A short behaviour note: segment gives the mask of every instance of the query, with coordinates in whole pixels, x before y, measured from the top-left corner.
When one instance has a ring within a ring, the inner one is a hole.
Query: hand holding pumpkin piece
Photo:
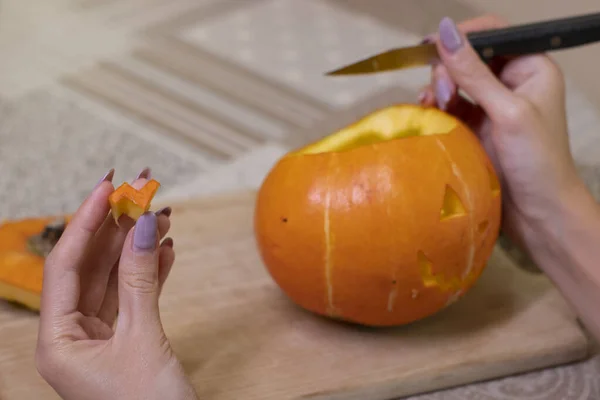
[[[548,55],[542,54],[492,60],[489,66],[483,63],[465,38],[465,32],[505,27],[506,22],[496,17],[486,16],[464,22],[457,27],[452,20],[446,18],[441,21],[438,33],[427,38],[436,43],[441,60],[432,68],[432,83],[421,92],[420,100],[423,106],[437,106],[465,122],[478,136],[500,177],[503,195],[503,213],[502,230],[531,257],[534,262],[549,276],[573,305],[584,322],[596,337],[600,340],[600,319],[595,309],[600,300],[600,272],[597,267],[597,261],[600,257],[600,208],[578,174],[569,144],[565,99],[565,82],[560,69]]]
[[[64,400],[143,399],[197,399],[196,395],[179,362],[172,351],[161,324],[158,306],[160,292],[174,262],[173,239],[163,239],[170,228],[170,208],[153,213],[134,214],[138,219],[121,218],[118,226],[111,212],[109,198],[114,191],[112,170],[96,187],[74,215],[45,261],[38,341],[36,352],[36,365],[41,375]],[[131,186],[137,190],[148,187],[149,170],[144,170]]]

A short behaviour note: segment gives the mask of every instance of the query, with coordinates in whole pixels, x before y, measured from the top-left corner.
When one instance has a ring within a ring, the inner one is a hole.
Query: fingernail
[[[433,41],[433,35],[430,34],[430,35],[425,36],[420,43],[421,44],[425,44],[432,43]]]
[[[172,210],[171,207],[165,207],[155,212],[156,216],[164,215],[168,217],[172,214]]]
[[[438,106],[441,110],[445,110],[447,105],[451,98],[452,94],[452,87],[450,83],[447,79],[443,78],[438,78],[435,83],[436,99]]]
[[[166,246],[172,248],[174,247],[174,241],[171,237],[167,238],[163,241],[163,246]]]
[[[441,20],[439,27],[439,32],[440,40],[443,46],[451,53],[455,52],[462,47],[463,41],[461,36],[455,23],[451,18],[446,17]]]
[[[418,102],[422,104],[424,101],[427,94],[426,91],[421,91],[418,95]]]
[[[151,169],[147,167],[140,172],[136,178],[136,180],[139,179],[150,179],[151,175]]]
[[[155,249],[157,237],[157,218],[155,214],[147,212],[139,218],[135,226],[133,242],[134,249],[145,251]]]
[[[101,184],[106,181],[112,181],[115,171],[114,169],[110,169],[104,176],[101,180],[99,180],[95,187],[97,187]]]

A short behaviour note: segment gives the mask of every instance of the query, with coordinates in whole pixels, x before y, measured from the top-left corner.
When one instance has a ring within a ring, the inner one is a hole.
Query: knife
[[[531,54],[570,48],[600,41],[600,13],[595,13],[514,26],[491,30],[473,32],[466,34],[468,40],[483,61],[487,62],[496,56],[511,56]],[[429,65],[439,58],[435,43],[428,43],[415,46],[393,49],[326,73],[326,75],[350,75],[374,73]]]

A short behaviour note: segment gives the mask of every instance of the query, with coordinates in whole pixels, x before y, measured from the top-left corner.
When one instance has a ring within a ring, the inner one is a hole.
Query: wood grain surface
[[[285,298],[267,274],[258,256],[252,232],[254,192],[241,192],[215,198],[191,200],[173,206],[172,224],[177,260],[161,299],[162,317],[167,334],[203,400],[307,400],[390,399],[579,360],[588,355],[589,343],[566,304],[544,276],[525,271],[512,264],[500,250],[496,250],[479,282],[465,298],[433,317],[405,327],[390,329],[368,329],[331,321],[304,312]],[[0,304],[0,339],[3,343],[0,359],[0,400],[54,399],[58,398],[36,373],[33,360],[38,320],[36,315],[5,304]]]

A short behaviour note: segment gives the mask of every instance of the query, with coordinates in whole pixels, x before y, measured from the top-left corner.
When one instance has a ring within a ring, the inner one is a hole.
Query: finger
[[[431,75],[432,88],[427,91],[423,91],[420,98],[422,104],[430,106],[437,105],[441,110],[446,110],[451,103],[457,100],[457,86],[443,64],[437,63],[432,66]],[[458,28],[462,33],[500,28],[508,25],[507,21],[500,17],[495,15],[487,15],[468,20],[458,24]],[[439,41],[439,35],[437,32],[427,36],[423,42],[428,43]],[[433,100],[430,98],[433,94]]]
[[[505,85],[512,89],[519,89],[525,82],[532,81],[532,85],[543,85],[550,88],[561,88],[561,82],[564,81],[560,67],[553,61],[551,57],[545,54],[536,54],[518,57],[512,60],[507,68],[502,71],[500,78]],[[523,92],[529,92],[528,88]],[[545,94],[547,92],[540,91]]]
[[[485,65],[466,39],[463,33],[459,32],[453,21],[445,17],[439,24],[439,39],[437,46],[440,57],[450,77],[469,97],[482,106],[490,116],[501,115],[508,109],[512,108],[516,100],[512,93],[494,74],[487,65]]]
[[[433,89],[431,84],[424,87],[419,91],[418,98],[418,103],[422,106],[427,107],[431,107],[435,105],[435,96],[433,93]]]
[[[119,260],[117,260],[112,268],[106,288],[106,292],[102,302],[102,304],[97,314],[97,317],[104,321],[107,325],[112,326],[117,315],[118,307],[118,268]],[[156,213],[158,218],[158,227],[160,240],[168,233],[170,226],[170,222],[168,215],[170,215],[170,211],[161,210]],[[159,261],[159,282],[160,280],[160,272],[163,264]]]
[[[468,32],[481,31],[500,28],[508,26],[508,21],[500,16],[493,14],[487,14],[482,16],[467,20],[462,22],[458,24],[459,29],[463,32],[467,33]]]
[[[461,32],[466,33],[502,28],[508,26],[508,22],[501,17],[493,14],[489,14],[460,22],[457,26]],[[423,42],[430,43],[438,40],[440,35],[436,32],[426,36]]]
[[[121,218],[121,222],[117,225],[112,216],[108,215],[95,237],[94,242],[86,262],[82,269],[81,280],[82,292],[79,307],[79,311],[88,316],[94,316],[98,313],[107,289],[108,280],[112,269],[120,256],[124,242],[128,232],[134,226],[134,221],[127,217]],[[139,190],[146,182],[150,175],[150,170],[146,167],[132,183],[132,186]]]
[[[432,65],[431,76],[432,86],[421,91],[419,97],[420,104],[427,106],[432,106],[437,105],[440,109],[445,110],[449,105],[453,101],[457,98],[457,86],[447,72],[443,64],[438,64]],[[508,25],[507,21],[500,17],[495,15],[486,15],[468,20],[458,24],[458,29],[464,33],[500,28]],[[439,41],[439,35],[437,32],[427,36],[422,43],[431,43]],[[436,87],[436,78],[439,79],[440,84]]]
[[[119,265],[118,289],[119,307],[119,323],[117,327],[117,332],[121,329],[127,331],[131,329],[137,330],[141,329],[146,331],[155,324],[160,322],[158,307],[159,289],[158,269],[159,265],[158,232],[158,219],[154,213],[145,213],[138,220],[135,226],[129,233],[125,242]]]
[[[457,86],[450,76],[447,69],[445,68],[443,64],[437,64],[432,70],[432,79],[436,103],[438,108],[445,111],[452,103],[456,101],[457,90]]]
[[[442,64],[436,64],[432,70],[432,80],[431,91],[434,97],[433,102],[441,109],[446,111],[454,105],[455,103],[460,101],[461,96],[459,93],[460,88],[458,86],[453,80],[449,73],[447,68]],[[507,58],[498,58],[489,62],[488,66],[494,75],[499,77],[503,83],[505,83],[500,77],[504,67],[511,60]]]
[[[99,310],[106,292],[110,273],[121,254],[124,242],[128,232],[134,226],[134,221],[125,216],[120,219],[118,226],[110,214],[106,219],[96,235],[87,260],[82,270],[82,293],[79,306],[79,311],[88,316],[96,316]],[[150,177],[151,172],[149,168],[144,168],[132,183],[132,186],[137,189],[141,189],[147,182]]]
[[[107,291],[113,294],[105,298],[97,317],[107,325],[111,327],[113,326],[117,318],[119,306],[118,295],[118,265],[112,271],[109,279]],[[166,281],[171,270],[175,259],[175,254],[173,248],[173,240],[168,237],[162,244],[159,250],[159,272],[158,276],[159,284],[159,296],[165,281]]]
[[[113,327],[115,321],[117,316],[119,304],[118,291],[118,283],[119,269],[118,264],[111,270],[106,288],[106,295],[103,300],[102,304],[96,316],[108,326]]]
[[[164,285],[169,275],[175,260],[174,243],[173,238],[166,238],[163,242],[160,248],[159,263],[159,294],[161,293]]]
[[[80,294],[80,270],[89,246],[109,211],[108,197],[113,190],[112,179],[115,171],[111,169],[95,188],[75,213],[55,247],[46,259],[43,276],[43,288],[41,298],[41,320],[51,316],[66,315],[76,311]]]

